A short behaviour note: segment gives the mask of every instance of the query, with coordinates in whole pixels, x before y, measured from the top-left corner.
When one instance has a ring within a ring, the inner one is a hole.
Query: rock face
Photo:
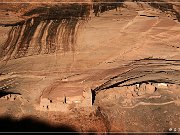
[[[12,24],[4,24],[4,27],[12,27],[8,35],[8,38],[4,45],[2,46],[1,57],[5,57],[5,59],[12,58],[18,58],[31,55],[43,54],[47,54],[57,52],[75,51],[76,38],[78,29],[85,21],[88,17],[90,13],[90,6],[83,4],[84,5],[76,4],[64,5],[58,6],[58,5],[46,7],[39,7],[25,13],[22,15],[30,17],[29,19],[19,22]]]
[[[23,1],[11,3],[5,3],[0,4],[0,93],[1,100],[0,105],[0,116],[9,115],[19,118],[26,116],[38,117],[38,119],[46,119],[49,123],[74,125],[80,131],[109,131],[128,132],[132,131],[137,132],[165,132],[172,128],[179,128],[180,122],[178,121],[180,116],[179,104],[180,84],[180,24],[179,20],[180,8],[180,4],[176,1],[172,2],[168,0],[159,1],[155,0],[151,2],[145,0],[141,1],[137,0],[98,0],[76,1],[64,0],[42,1],[34,2]],[[15,95],[17,92],[20,96]]]
[[[97,12],[103,12],[116,8],[122,4],[110,4],[112,3],[106,4],[93,4],[93,8],[91,9],[92,3],[91,5],[87,3],[78,4],[74,4],[61,4],[38,7],[24,13],[22,16],[28,18],[28,19],[19,22],[13,23],[1,24],[2,26],[7,27],[12,27],[8,34],[8,38],[4,44],[1,49],[1,57],[5,60],[13,58],[17,58],[34,55],[43,54],[55,53],[56,52],[60,53],[69,51],[74,52],[75,50],[76,41],[77,37],[77,33],[80,27],[87,21],[90,16],[90,11],[93,9],[96,16]],[[99,10],[100,6],[102,11]]]

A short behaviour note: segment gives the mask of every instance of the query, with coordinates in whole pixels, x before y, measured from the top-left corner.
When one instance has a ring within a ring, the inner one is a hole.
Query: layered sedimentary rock
[[[149,131],[160,132],[167,131],[173,127],[177,128],[180,124],[178,120],[180,115],[179,105],[180,101],[179,95],[180,81],[180,39],[179,4],[167,0],[150,2],[146,1],[102,0],[84,2],[80,1],[75,3],[60,3],[57,1],[50,3],[11,3],[9,6],[6,2],[0,5],[1,18],[0,23],[0,55],[1,59],[0,64],[0,114],[9,114],[16,117],[27,115],[34,115],[39,117],[39,119],[44,118],[59,124],[64,120],[66,124],[72,123],[81,131],[88,131],[92,130],[97,131]],[[61,115],[62,111],[66,115]],[[93,120],[96,124],[92,124]]]

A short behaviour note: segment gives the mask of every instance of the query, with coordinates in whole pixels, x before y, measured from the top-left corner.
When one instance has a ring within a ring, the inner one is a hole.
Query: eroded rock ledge
[[[179,109],[180,102],[179,91],[180,85],[179,36],[180,27],[178,20],[179,9],[177,4],[166,1],[163,3],[154,2],[154,3],[135,1],[136,2],[123,1],[117,4],[104,1],[90,3],[80,3],[58,4],[46,3],[41,5],[25,4],[17,4],[7,7],[0,6],[5,17],[9,16],[8,20],[2,21],[0,29],[1,46],[0,59],[6,61],[1,61],[0,76],[0,115],[10,115],[19,118],[29,115],[40,119],[44,118],[50,123],[63,123],[75,125],[79,131],[88,131],[92,129],[95,131],[135,131],[168,131],[170,127],[179,127],[180,107]],[[20,19],[14,18],[10,19],[15,13]],[[112,2],[119,2],[115,0]]]

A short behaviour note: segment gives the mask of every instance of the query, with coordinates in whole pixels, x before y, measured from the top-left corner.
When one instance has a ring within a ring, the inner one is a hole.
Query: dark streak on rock
[[[31,18],[24,21],[19,22],[12,24],[5,24],[2,26],[7,27],[12,27],[8,35],[8,38],[1,51],[2,52],[0,57],[5,59],[6,60],[10,59],[11,58],[18,58],[43,53],[47,53],[47,54],[56,52],[59,48],[60,45],[66,53],[66,51],[75,51],[76,33],[76,27],[80,19],[81,20],[86,20],[90,13],[90,5],[86,4],[70,4],[66,5],[58,5],[47,7],[40,7],[32,10],[24,14],[24,16],[30,16]],[[40,31],[36,37],[33,37],[36,31],[40,26]],[[45,42],[46,43],[42,44],[42,39],[45,35]],[[36,43],[32,44],[31,48],[29,48],[30,45],[32,40]],[[60,35],[62,41],[58,41],[59,37]],[[64,29],[64,31],[59,32],[61,31],[58,29]],[[36,17],[31,17],[32,15],[36,15]],[[23,26],[24,27],[26,28],[22,31]],[[46,48],[43,51],[42,48]],[[40,25],[42,25],[43,22],[43,26]],[[44,34],[47,33],[47,35]]]
[[[58,27],[61,22],[60,20],[54,20],[50,25],[48,30],[48,34],[46,38],[46,42],[47,44],[46,45],[47,49],[47,53],[54,53],[56,49],[56,38],[55,40],[58,29]]]

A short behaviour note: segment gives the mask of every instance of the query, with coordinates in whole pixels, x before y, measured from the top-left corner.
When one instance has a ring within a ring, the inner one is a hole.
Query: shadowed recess
[[[0,118],[0,132],[67,132],[73,134],[72,132],[78,132],[75,129],[67,125],[56,125],[58,126],[49,125],[47,122],[33,118],[28,117],[21,119],[14,119],[8,116],[5,116]]]

